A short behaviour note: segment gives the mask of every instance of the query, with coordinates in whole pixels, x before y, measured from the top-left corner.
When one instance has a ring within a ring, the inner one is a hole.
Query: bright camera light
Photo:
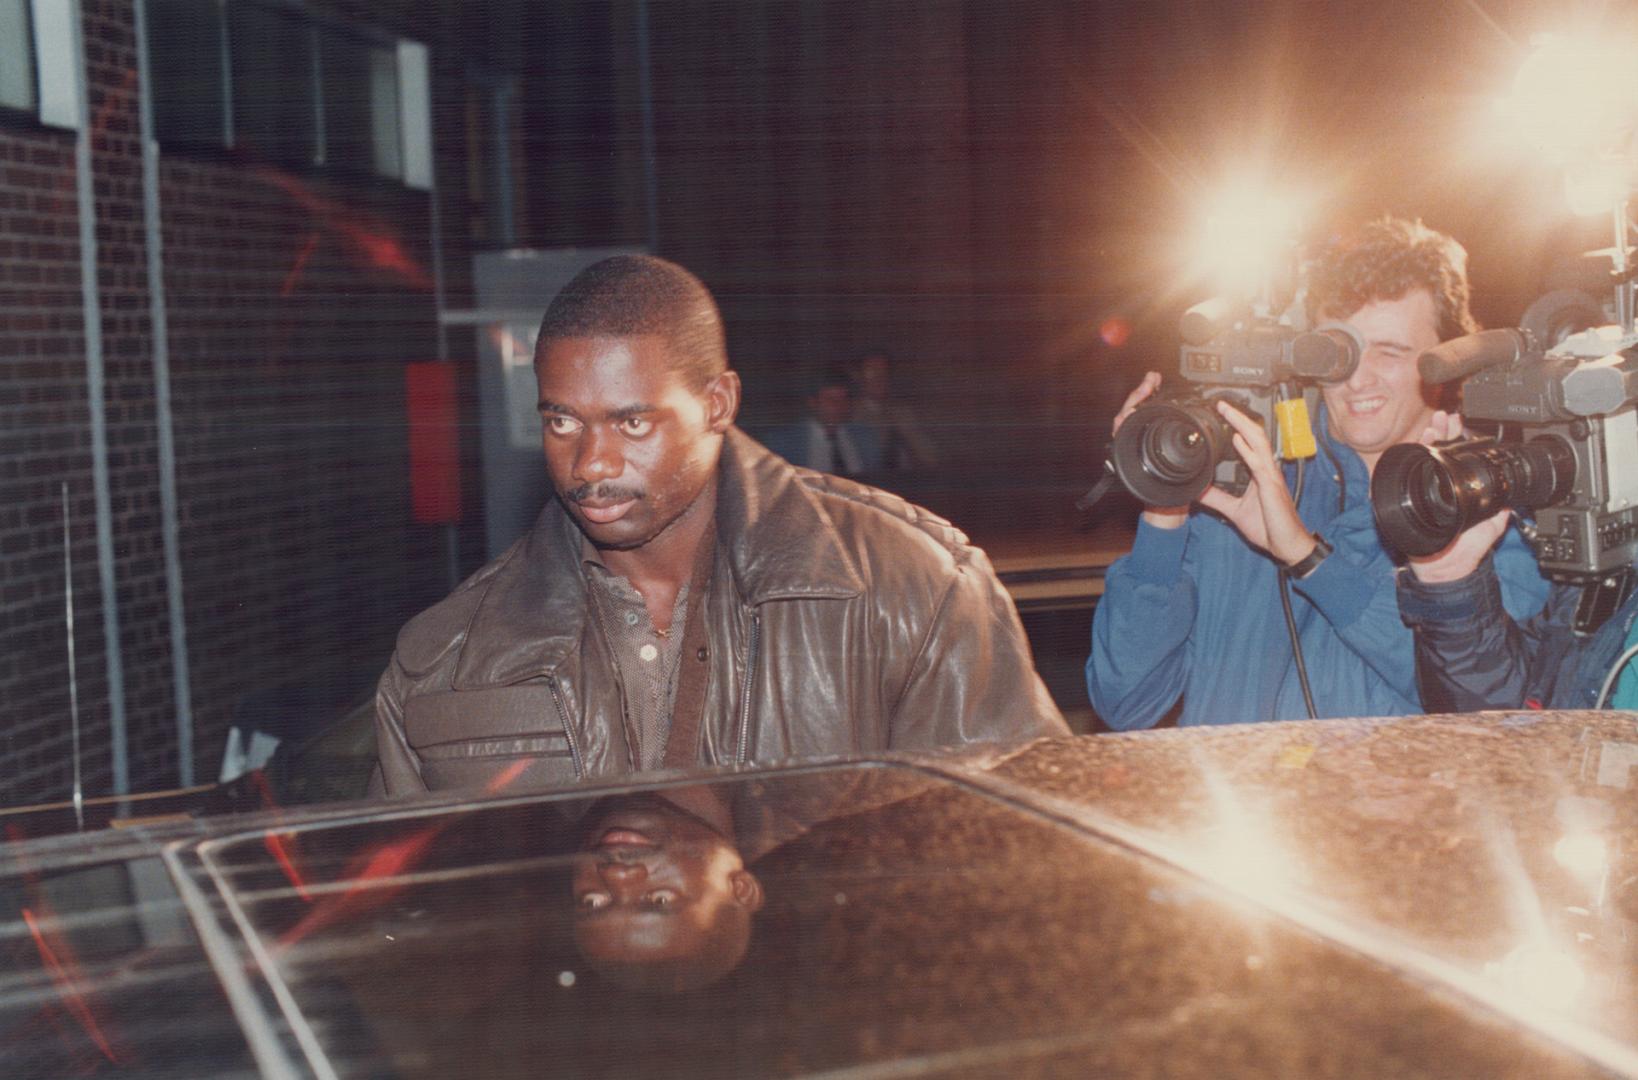
[[[1224,187],[1205,209],[1202,224],[1191,239],[1193,249],[1190,261],[1197,271],[1211,280],[1219,292],[1243,296],[1254,295],[1283,267],[1297,238],[1305,212],[1303,200],[1277,195],[1269,185],[1247,178]]]
[[[1567,200],[1573,213],[1582,216],[1590,216],[1608,212],[1622,202],[1634,186],[1634,169],[1624,157],[1609,155],[1596,160],[1566,167],[1565,186]]]
[[[1539,150],[1563,164],[1610,156],[1626,157],[1638,118],[1638,67],[1631,63],[1632,50],[1615,42],[1543,36],[1519,70],[1511,94],[1503,106],[1514,127]]]

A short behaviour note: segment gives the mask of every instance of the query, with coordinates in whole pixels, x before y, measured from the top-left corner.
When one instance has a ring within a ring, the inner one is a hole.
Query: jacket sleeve
[[[1367,520],[1368,537],[1346,527],[1321,530],[1335,550],[1306,578],[1290,582],[1294,591],[1310,601],[1330,626],[1338,639],[1400,697],[1411,703],[1418,701],[1412,637],[1400,616],[1395,590],[1394,567],[1376,542],[1374,525]],[[1316,680],[1324,680],[1323,673],[1310,673]]]
[[[1544,611],[1552,591],[1551,584],[1542,574],[1535,554],[1514,521],[1506,531],[1493,552],[1496,575],[1500,585],[1502,602],[1507,613],[1520,623]]]
[[[378,783],[387,796],[398,796],[425,792],[429,789],[422,778],[420,758],[409,745],[404,726],[404,705],[406,682],[396,652],[377,685],[375,722],[379,777],[372,777],[372,789]]]
[[[1188,674],[1188,641],[1194,627],[1197,609],[1196,584],[1184,569],[1184,555],[1193,520],[1178,529],[1160,529],[1140,520],[1132,552],[1116,561],[1105,576],[1105,592],[1093,612],[1092,647],[1086,666],[1087,690],[1096,713],[1108,726],[1120,730],[1153,727],[1182,696]]]
[[[1441,712],[1520,708],[1537,695],[1563,661],[1576,599],[1573,589],[1557,589],[1545,610],[1521,623],[1508,615],[1494,559],[1488,556],[1472,574],[1451,583],[1424,583],[1408,570],[1399,572],[1397,590],[1403,620],[1414,631],[1416,664],[1425,709]]]
[[[974,549],[942,594],[904,686],[891,710],[889,748],[927,748],[981,742],[1007,742],[1070,734],[1065,721],[1034,668],[1030,647],[1012,602],[982,553]]]
[[[1395,569],[1380,552],[1373,522],[1367,520],[1364,533],[1350,517],[1335,521],[1327,538],[1337,550],[1306,579],[1293,583],[1295,590],[1311,601],[1334,630],[1338,638],[1398,694],[1410,702],[1422,701],[1414,641],[1402,617]],[[1517,529],[1509,529],[1495,552],[1495,564],[1500,586],[1498,610],[1521,619],[1539,612],[1547,600],[1549,587]],[[1424,700],[1423,707],[1433,712],[1435,706]]]

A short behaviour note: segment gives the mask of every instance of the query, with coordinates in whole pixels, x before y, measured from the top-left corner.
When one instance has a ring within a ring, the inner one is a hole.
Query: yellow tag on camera
[[[1318,452],[1305,400],[1299,397],[1288,400],[1276,402],[1274,407],[1280,438],[1281,457],[1287,460],[1313,457]]]

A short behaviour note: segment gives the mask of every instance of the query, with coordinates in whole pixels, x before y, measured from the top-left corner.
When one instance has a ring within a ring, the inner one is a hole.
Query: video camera
[[[1544,573],[1561,578],[1595,578],[1629,566],[1638,555],[1638,338],[1630,324],[1581,329],[1553,344],[1552,337],[1577,322],[1590,301],[1579,294],[1548,295],[1525,316],[1528,329],[1486,331],[1449,341],[1423,354],[1418,365],[1424,382],[1442,383],[1463,379],[1463,418],[1499,424],[1495,437],[1469,439],[1439,447],[1404,444],[1387,449],[1374,471],[1371,494],[1379,530],[1390,545],[1409,556],[1432,555],[1449,545],[1461,532],[1503,508],[1535,513],[1533,523],[1524,523]]]
[[[1425,383],[1463,381],[1463,418],[1497,424],[1495,436],[1436,447],[1402,445],[1388,448],[1374,470],[1371,494],[1379,530],[1387,543],[1411,557],[1437,554],[1468,528],[1505,507],[1534,515],[1520,524],[1536,550],[1541,569],[1552,577],[1588,581],[1577,624],[1597,622],[1599,605],[1586,597],[1630,587],[1636,576],[1626,572],[1638,555],[1638,263],[1634,260],[1631,206],[1638,183],[1638,82],[1627,53],[1606,43],[1578,43],[1547,37],[1520,70],[1513,99],[1505,103],[1540,156],[1561,166],[1571,208],[1580,214],[1610,214],[1614,244],[1590,255],[1611,258],[1612,311],[1580,292],[1549,293],[1525,312],[1522,329],[1487,331],[1444,343],[1420,357],[1419,369]]]
[[[1225,300],[1214,298],[1191,307],[1180,320],[1180,374],[1199,388],[1175,398],[1141,404],[1120,427],[1110,447],[1108,466],[1132,494],[1149,505],[1174,506],[1191,503],[1214,484],[1237,496],[1246,489],[1251,475],[1232,445],[1233,430],[1215,409],[1216,402],[1225,401],[1262,424],[1271,444],[1286,458],[1309,457],[1316,451],[1308,425],[1305,389],[1292,384],[1343,381],[1355,371],[1364,347],[1357,333],[1345,324],[1332,323],[1307,332]]]

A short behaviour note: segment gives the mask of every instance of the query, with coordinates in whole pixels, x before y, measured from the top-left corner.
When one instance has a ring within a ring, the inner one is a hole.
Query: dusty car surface
[[[1638,729],[1630,713],[1534,713],[1262,725],[1053,740],[983,754],[906,756],[539,794],[492,795],[188,820],[16,843],[0,848],[0,917],[7,960],[0,982],[0,1061],[5,1075],[530,1076],[1638,1076],[1638,803],[1630,786]]]

